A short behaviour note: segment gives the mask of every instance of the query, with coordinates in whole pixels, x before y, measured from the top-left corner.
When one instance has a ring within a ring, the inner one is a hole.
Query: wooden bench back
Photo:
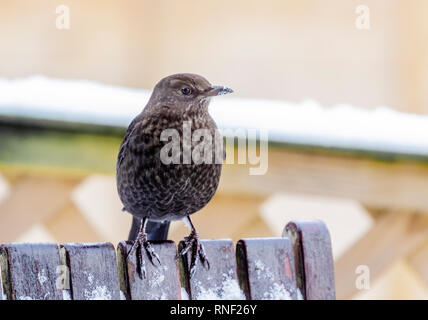
[[[135,254],[126,260],[126,255],[133,243],[125,240],[117,245],[117,252],[111,243],[67,243],[59,245],[42,243],[33,244],[8,243],[1,246],[0,262],[2,287],[0,299],[17,300],[27,299],[40,300],[89,300],[102,299],[113,300],[126,299],[130,300],[175,299],[247,299],[251,300],[266,299],[335,299],[333,260],[329,233],[324,223],[318,220],[290,222],[285,228],[282,238],[240,239],[235,247],[231,240],[202,240],[210,263],[210,270],[199,265],[194,275],[189,277],[188,267],[190,253],[177,259],[177,247],[173,241],[154,242],[154,248],[160,257],[162,265],[154,267],[144,254],[146,261],[146,278],[141,279],[136,272],[137,261]]]

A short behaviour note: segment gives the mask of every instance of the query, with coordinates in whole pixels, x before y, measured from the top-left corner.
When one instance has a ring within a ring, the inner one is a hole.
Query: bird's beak
[[[208,97],[222,95],[233,93],[233,90],[227,87],[221,86],[212,86],[207,90],[205,91],[204,95]]]

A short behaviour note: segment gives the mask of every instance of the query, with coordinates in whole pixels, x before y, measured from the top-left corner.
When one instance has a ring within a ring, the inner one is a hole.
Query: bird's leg
[[[131,255],[136,251],[137,266],[136,270],[140,278],[146,278],[146,273],[145,262],[142,256],[142,248],[144,247],[147,256],[152,264],[155,265],[153,260],[154,258],[161,264],[159,257],[154,250],[150,243],[147,239],[147,235],[145,230],[148,219],[144,217],[141,221],[141,225],[137,236],[130,250],[127,255],[127,259]]]
[[[192,253],[190,266],[189,270],[190,272],[190,276],[193,276],[196,270],[196,266],[199,260],[201,261],[203,265],[208,269],[211,268],[205,252],[203,245],[200,243],[199,236],[189,216],[185,218],[189,224],[191,229],[191,233],[186,237],[184,239],[185,247],[181,250],[180,255],[185,255],[192,248]]]

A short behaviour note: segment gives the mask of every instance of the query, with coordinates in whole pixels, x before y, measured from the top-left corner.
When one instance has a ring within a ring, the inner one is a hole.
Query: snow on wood
[[[237,259],[240,284],[245,290],[247,299],[252,300],[294,300],[298,299],[296,282],[295,266],[292,246],[290,240],[286,238],[258,238],[254,239],[242,239],[237,242]]]
[[[57,245],[52,243],[37,243],[33,244],[21,243],[6,243],[1,246],[1,251],[2,278],[5,294],[9,300],[62,300],[62,295],[61,288],[58,288],[56,283],[57,275],[57,269],[60,260]]]
[[[127,241],[123,241],[119,243],[117,251],[118,255],[119,277],[120,287],[125,297],[131,300],[170,300],[179,299],[181,288],[180,286],[178,264],[176,259],[177,253],[176,244],[172,241],[152,242],[153,249],[159,256],[162,265],[158,265],[157,261],[151,262],[143,247],[142,253],[145,265],[146,273],[146,278],[140,278],[137,272],[137,249],[129,257],[127,252],[130,252],[133,242]]]
[[[347,104],[333,106],[326,108],[311,100],[306,100],[300,103],[262,99],[246,99],[234,97],[217,97],[212,102],[209,110],[221,129],[254,128],[261,130],[268,130],[270,140],[286,143],[334,148],[428,156],[428,116],[398,112],[382,106],[372,110],[361,109]],[[150,96],[150,90],[135,89],[106,85],[88,81],[52,79],[40,76],[21,79],[0,79],[0,115],[6,115],[126,127],[130,122],[143,108]]]
[[[204,247],[210,264],[209,270],[200,263],[197,265],[195,274],[191,277],[189,275],[189,267],[192,249],[188,251],[185,256],[180,257],[180,267],[185,278],[184,282],[192,300],[244,300],[245,296],[240,287],[237,279],[236,262],[233,241],[228,240],[200,240]],[[181,241],[179,251],[185,245]]]
[[[60,245],[60,251],[62,264],[66,264],[70,274],[71,292],[73,300],[120,300],[119,282],[116,259],[115,250],[112,244],[108,243],[67,243]]]

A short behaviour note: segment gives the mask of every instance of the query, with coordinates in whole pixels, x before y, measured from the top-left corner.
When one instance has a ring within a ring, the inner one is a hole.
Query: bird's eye
[[[182,94],[186,95],[190,95],[192,92],[192,91],[189,87],[185,87],[181,89]]]

